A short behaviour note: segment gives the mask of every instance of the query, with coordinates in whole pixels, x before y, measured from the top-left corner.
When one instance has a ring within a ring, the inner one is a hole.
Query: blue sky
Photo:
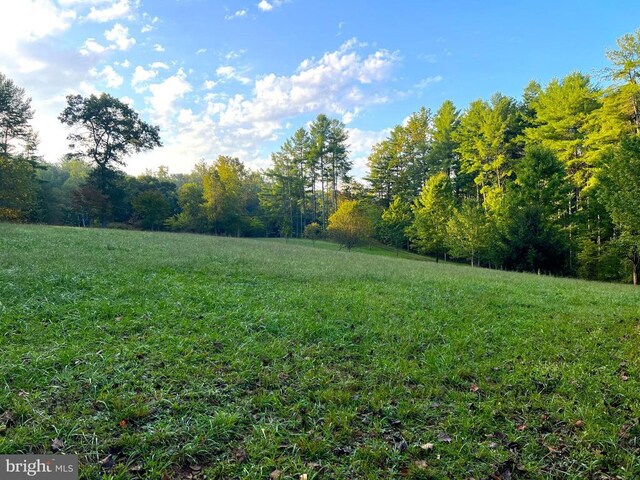
[[[640,27],[640,1],[444,1],[284,0],[2,0],[4,13],[0,35],[0,70],[28,90],[37,113],[34,123],[41,136],[41,153],[52,162],[66,152],[66,130],[56,119],[69,93],[91,94],[104,91],[130,102],[145,120],[160,125],[164,148],[130,158],[126,170],[135,174],[167,164],[173,173],[188,172],[199,158],[210,161],[221,154],[236,156],[253,168],[267,168],[270,154],[297,128],[305,125],[321,112],[344,121],[349,131],[356,175],[362,175],[371,146],[385,137],[389,130],[423,105],[434,111],[447,98],[463,109],[474,99],[487,98],[496,91],[517,97],[532,78],[542,83],[577,70],[597,76],[606,63],[605,50],[615,48],[615,39]]]

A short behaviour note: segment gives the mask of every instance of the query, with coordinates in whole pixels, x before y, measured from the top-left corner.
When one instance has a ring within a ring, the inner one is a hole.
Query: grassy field
[[[373,241],[369,244],[353,247],[351,252],[365,253],[375,255],[398,258],[409,259],[420,261],[436,261],[432,258],[403,250],[398,250],[392,247]],[[335,251],[343,251],[342,247],[336,243],[327,241],[312,241],[305,239],[290,238],[288,239],[269,237],[271,238],[261,238],[256,240],[267,242],[273,242],[288,245],[293,245],[310,247]]]
[[[81,478],[361,479],[414,478],[496,479],[577,478],[640,478],[640,290],[625,286],[493,271],[462,266],[311,247],[309,243],[219,238],[193,235],[6,225],[0,226],[0,453],[59,451],[80,454]]]

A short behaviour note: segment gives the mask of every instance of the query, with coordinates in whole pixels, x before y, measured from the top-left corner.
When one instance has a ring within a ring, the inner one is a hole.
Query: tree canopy
[[[33,137],[33,131],[29,122],[33,119],[34,112],[31,106],[31,98],[27,97],[24,89],[17,85],[10,79],[0,72],[0,153],[7,154],[12,150],[12,142],[17,140],[26,143]]]
[[[125,158],[130,155],[161,146],[159,127],[150,125],[141,120],[136,112],[124,102],[103,92],[100,96],[92,95],[85,98],[80,95],[67,95],[67,105],[59,117],[60,121],[71,128],[71,132],[68,136],[70,147],[76,155],[86,158],[97,166],[99,174],[98,188],[105,197],[109,197],[109,169],[125,165]],[[107,204],[101,207],[102,225],[107,226]]]

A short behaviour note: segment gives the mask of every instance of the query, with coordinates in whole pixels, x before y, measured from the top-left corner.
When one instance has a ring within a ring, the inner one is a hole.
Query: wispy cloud
[[[436,75],[438,76],[433,76],[427,77],[423,79],[414,86],[415,88],[420,89],[424,89],[436,83],[438,83],[444,79],[441,75]]]
[[[239,9],[241,10],[237,10],[234,14],[226,15],[225,18],[226,20],[230,20],[247,16],[248,10],[244,9]]]
[[[120,0],[107,7],[101,8],[93,6],[91,7],[90,11],[86,17],[86,20],[103,23],[119,19],[128,15],[132,12],[129,0]]]

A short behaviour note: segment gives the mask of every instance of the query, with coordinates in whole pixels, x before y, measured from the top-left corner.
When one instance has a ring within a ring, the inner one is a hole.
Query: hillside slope
[[[634,287],[493,271],[258,240],[189,235],[10,225],[0,225],[0,453],[50,451],[54,438],[63,442],[63,452],[80,454],[82,478],[219,478],[371,478],[640,478],[640,346],[640,293]]]

